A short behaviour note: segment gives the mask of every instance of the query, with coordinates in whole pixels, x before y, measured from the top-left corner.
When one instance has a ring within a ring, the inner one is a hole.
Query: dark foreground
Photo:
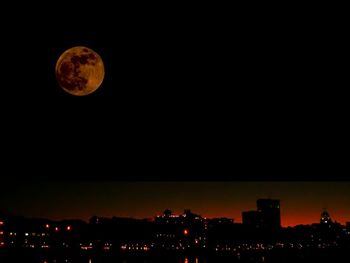
[[[278,250],[262,252],[250,252],[235,254],[197,253],[199,254],[158,253],[138,254],[125,254],[117,253],[95,252],[51,251],[19,250],[10,250],[6,249],[0,250],[0,263],[11,262],[36,263],[96,263],[100,262],[113,263],[162,263],[166,262],[173,263],[197,263],[242,262],[265,262],[269,263],[286,262],[291,262],[295,263],[300,262],[349,262],[350,256],[350,252],[343,249],[332,249],[324,250],[305,250],[301,251],[293,250]]]

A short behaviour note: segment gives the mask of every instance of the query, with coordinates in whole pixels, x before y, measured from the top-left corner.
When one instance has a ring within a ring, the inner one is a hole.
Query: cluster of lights
[[[87,244],[89,245],[84,245],[80,244],[82,250],[89,250],[93,249],[93,244],[91,243]]]
[[[63,247],[68,248],[69,248],[69,245],[67,243],[63,242],[62,245]]]
[[[72,226],[68,225],[70,226],[66,226],[66,231],[71,231],[72,230]],[[55,232],[57,232],[61,229],[60,228],[56,226],[56,227],[53,228]],[[48,229],[52,228],[51,227],[49,224],[45,224],[45,228]]]
[[[179,215],[171,215],[168,217],[173,218],[179,218]],[[163,215],[163,217],[164,217],[164,216]]]
[[[156,234],[156,237],[164,237],[173,238],[176,236],[172,234]]]
[[[124,244],[126,245],[122,245],[121,248],[123,250],[131,250],[144,251],[148,251],[150,250],[150,246],[139,244],[141,245],[137,244],[130,244],[132,245]]]
[[[32,232],[31,234],[29,233],[24,233],[24,236],[28,237],[29,236],[33,236],[33,237],[35,236],[40,237],[49,236],[48,234],[44,233],[38,233]],[[12,236],[16,236],[17,234],[13,232],[10,232],[9,235]]]
[[[181,243],[177,244],[167,245],[163,244],[161,247],[164,249],[169,250],[185,250],[186,246],[188,248],[190,248],[190,245],[185,246]]]
[[[218,245],[213,249],[216,251],[235,251],[266,250],[271,250],[275,248],[288,248],[301,250],[305,247],[309,247],[312,245],[308,244],[303,244],[299,242],[294,243],[288,242],[290,243],[283,243],[279,242],[275,244],[270,244],[266,245],[258,243],[256,244],[242,244],[237,246],[223,245]],[[334,241],[330,243],[319,243],[314,246],[317,248],[322,249],[334,246],[338,246],[338,242]]]
[[[106,250],[110,250],[112,246],[112,244],[110,243],[105,243],[103,249]]]
[[[260,250],[269,250],[273,249],[273,245],[266,245],[259,243],[255,244],[242,244],[237,246],[229,245],[218,245],[215,247],[215,251],[233,251],[233,252],[237,251],[241,251]]]

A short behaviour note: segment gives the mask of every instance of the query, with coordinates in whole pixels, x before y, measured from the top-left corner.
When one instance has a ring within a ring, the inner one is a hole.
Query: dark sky
[[[327,207],[334,219],[343,222],[349,219],[349,183],[341,182],[349,173],[348,157],[349,141],[348,73],[344,56],[348,49],[342,16],[330,16],[313,8],[253,6],[219,7],[200,5],[193,6],[121,4],[117,6],[100,1],[92,5],[70,1],[69,8],[63,3],[10,2],[6,11],[12,19],[2,16],[1,47],[2,80],[0,98],[0,188],[0,207],[19,214],[57,218],[66,217],[79,217],[87,219],[90,215],[152,217],[166,208],[179,212],[188,207],[205,216],[228,216],[240,221],[241,210],[254,209],[256,198],[269,196],[282,199],[283,225],[316,222],[323,207]],[[62,51],[77,45],[90,47],[101,55],[106,69],[105,80],[97,92],[85,97],[73,97],[62,91],[55,78],[55,64]],[[287,185],[271,183],[275,181],[286,181]],[[312,181],[303,185],[292,181]],[[263,186],[249,182],[262,181]],[[156,181],[170,181],[167,185]]]
[[[115,216],[121,216],[143,218],[151,218],[169,208],[175,213],[182,213],[184,209],[189,209],[205,217],[225,217],[234,218],[236,222],[241,222],[241,211],[256,210],[256,199],[261,198],[275,198],[281,200],[282,226],[292,226],[298,224],[307,224],[319,222],[320,214],[326,207],[333,220],[343,223],[350,220],[350,182],[344,182],[85,182],[67,183],[40,182],[42,183],[10,184],[0,192],[0,207],[15,214],[38,217],[48,217],[52,219],[77,218],[87,220],[93,215],[110,217]]]
[[[10,179],[21,177],[23,167],[26,175],[34,178],[97,179],[103,177],[114,180],[159,180],[201,180],[204,175],[210,180],[336,180],[348,169],[343,152],[348,141],[348,103],[343,84],[347,82],[343,64],[344,36],[340,21],[301,9],[297,13],[286,9],[276,13],[272,8],[245,6],[230,8],[199,6],[192,7],[121,5],[113,8],[105,4],[94,5],[94,13],[89,5],[70,4],[68,10],[64,4],[36,6],[32,3],[22,5],[25,12],[15,11],[22,23],[3,22],[12,25],[2,30],[4,77],[1,108],[4,177]],[[54,67],[60,53],[75,45],[85,45],[97,51],[105,61],[106,75],[102,87],[90,96],[77,98],[64,93],[55,80]]]

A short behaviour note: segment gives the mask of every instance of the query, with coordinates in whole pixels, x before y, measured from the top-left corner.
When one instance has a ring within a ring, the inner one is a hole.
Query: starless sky
[[[118,7],[101,4],[95,4],[93,18],[85,19],[83,25],[72,26],[72,21],[77,21],[77,14],[91,14],[91,6],[70,1],[69,9],[60,3],[53,8],[51,4],[43,11],[43,3],[38,9],[31,0],[20,16],[23,21],[2,29],[2,59],[4,66],[0,111],[3,143],[1,165],[5,180],[19,177],[24,166],[26,177],[34,179],[63,178],[70,180],[107,177],[117,180],[142,180],[145,173],[152,180],[202,180],[204,175],[211,180],[241,180],[258,181],[339,180],[339,175],[348,169],[348,160],[343,153],[348,141],[348,96],[342,87],[348,82],[348,72],[344,66],[344,55],[348,50],[345,25],[319,12],[310,12],[305,9],[287,12],[290,7],[277,11],[264,5],[254,9],[251,4],[244,8],[221,8],[214,12],[211,4],[208,11],[199,11],[199,6],[153,6],[148,2],[143,6],[125,3]],[[105,67],[105,78],[100,88],[90,96],[78,97],[71,96],[60,88],[55,75],[55,66],[60,54],[73,46],[86,46],[97,52],[103,60]],[[48,176],[48,166],[55,171]],[[296,15],[301,10],[305,16]],[[28,66],[18,66],[22,62]]]
[[[56,220],[77,218],[87,220],[94,215],[108,217],[116,216],[142,218],[151,218],[168,208],[175,213],[182,213],[184,209],[190,209],[194,212],[208,218],[219,217],[225,217],[234,218],[235,222],[241,222],[241,212],[249,210],[256,210],[256,199],[261,198],[281,199],[281,214],[283,226],[293,226],[299,224],[309,224],[318,222],[323,208],[327,208],[333,220],[343,223],[350,220],[350,182],[36,182],[29,183],[10,183],[6,185],[5,191],[1,190],[0,208],[17,215],[22,215],[32,217],[43,217]]]

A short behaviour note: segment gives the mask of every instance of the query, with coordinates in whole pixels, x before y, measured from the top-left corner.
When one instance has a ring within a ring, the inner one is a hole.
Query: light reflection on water
[[[172,261],[172,263],[207,263],[206,260],[197,258],[189,258],[185,257],[177,260]],[[143,259],[137,260],[133,260],[121,259],[123,260],[119,260],[111,261],[111,263],[155,263],[158,261]],[[78,263],[78,261],[75,261],[71,259],[67,259],[61,260],[53,259],[51,260],[44,260],[39,263],[43,263],[68,263]],[[98,260],[93,260],[91,258],[84,262],[79,261],[79,263],[98,263]]]
[[[221,259],[216,258],[208,260],[204,257],[191,257],[175,258],[163,260],[158,259],[158,260],[154,259],[136,258],[127,259],[123,258],[115,259],[111,259],[107,261],[102,262],[114,263],[162,263],[166,262],[171,263],[212,263],[216,262],[225,263],[253,263],[251,262],[258,263],[264,263],[267,261],[264,255],[259,257],[251,258],[242,260],[240,257],[220,258]],[[71,258],[67,259],[61,259],[49,259],[41,260],[35,263],[97,263],[101,262],[98,258],[72,259]]]

